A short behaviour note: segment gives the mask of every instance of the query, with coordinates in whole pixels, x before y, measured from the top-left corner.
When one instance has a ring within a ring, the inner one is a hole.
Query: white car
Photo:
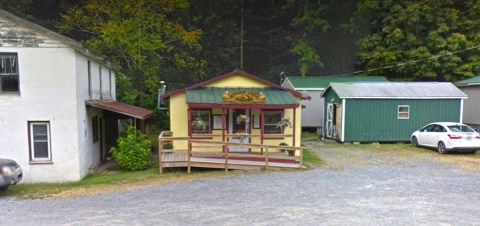
[[[474,154],[480,147],[480,134],[470,127],[464,124],[452,122],[436,122],[427,125],[416,131],[411,136],[411,144],[414,146],[422,146],[436,148],[440,154],[444,154],[450,151],[468,152]]]

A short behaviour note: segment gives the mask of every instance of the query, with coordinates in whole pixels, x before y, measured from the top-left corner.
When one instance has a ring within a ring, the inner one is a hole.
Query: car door
[[[443,126],[437,124],[433,124],[429,132],[428,131],[427,145],[429,146],[436,147],[441,139],[442,134],[447,131],[446,130]]]
[[[428,145],[429,131],[431,131],[433,126],[434,125],[427,125],[419,130],[417,138],[419,145]]]

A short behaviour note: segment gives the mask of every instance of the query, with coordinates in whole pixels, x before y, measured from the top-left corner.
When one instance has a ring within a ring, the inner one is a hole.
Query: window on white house
[[[192,134],[210,134],[211,132],[211,114],[210,110],[192,110],[191,113],[191,118],[192,122],[191,128],[192,126]]]
[[[409,105],[399,105],[398,108],[398,119],[409,119]]]
[[[19,93],[19,77],[18,62],[18,58],[16,53],[0,53],[0,93]]]
[[[283,110],[276,110],[272,111],[264,111],[264,134],[281,134],[283,133],[282,128],[278,127],[277,126],[278,122],[282,119],[283,115]]]
[[[30,152],[31,160],[50,161],[51,159],[50,131],[50,122],[29,122],[29,126]]]

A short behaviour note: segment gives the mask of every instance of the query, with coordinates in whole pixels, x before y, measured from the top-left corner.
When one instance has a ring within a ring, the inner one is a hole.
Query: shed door
[[[333,109],[334,105],[332,103],[328,103],[327,108],[327,113],[326,122],[325,126],[326,136],[330,138],[333,138]]]
[[[335,105],[336,109],[335,110],[335,131],[336,137],[340,140],[342,140],[342,105]]]

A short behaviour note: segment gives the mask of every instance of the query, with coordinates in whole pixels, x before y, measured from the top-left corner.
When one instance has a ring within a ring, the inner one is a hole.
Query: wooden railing
[[[275,159],[290,160],[294,162],[298,162],[298,167],[302,168],[303,160],[303,152],[301,147],[287,146],[278,146],[261,144],[241,143],[226,142],[207,140],[202,140],[202,138],[221,137],[221,135],[206,134],[190,138],[188,137],[174,137],[172,131],[163,131],[159,137],[159,173],[162,174],[164,167],[187,167],[188,173],[191,173],[192,162],[192,158],[197,157],[215,158],[216,159],[222,158],[225,170],[228,171],[230,166],[229,159],[242,158],[264,158],[264,168],[268,170],[270,166],[270,159],[273,154]],[[164,144],[169,143],[173,143],[173,141],[186,141],[188,149],[184,150],[176,149],[164,149]],[[255,149],[260,149],[260,152],[248,153],[231,153],[227,150],[231,147]],[[293,156],[280,156],[275,154],[280,152],[272,152],[272,150],[283,150],[289,152],[293,152]],[[221,151],[214,151],[193,151],[198,148],[204,149],[217,149]],[[261,135],[247,135],[247,137],[255,137]],[[229,137],[236,137],[239,135],[229,135]]]

